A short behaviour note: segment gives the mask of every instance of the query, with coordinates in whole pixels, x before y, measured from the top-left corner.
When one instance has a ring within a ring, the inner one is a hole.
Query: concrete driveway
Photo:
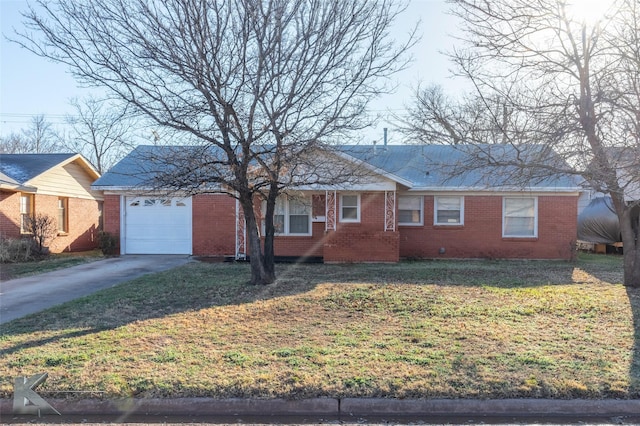
[[[4,323],[95,292],[144,275],[174,268],[192,261],[190,257],[185,255],[128,255],[115,258],[110,258],[42,274],[33,276],[5,281],[0,283],[0,324]]]

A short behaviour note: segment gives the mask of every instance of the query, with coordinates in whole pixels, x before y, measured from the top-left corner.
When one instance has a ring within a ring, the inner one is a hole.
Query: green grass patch
[[[0,264],[1,273],[0,278],[4,280],[17,278],[49,272],[74,266],[81,264],[95,261],[104,258],[103,254],[98,250],[75,253],[63,253],[50,255],[42,259],[28,262],[12,263],[4,263]]]
[[[100,391],[111,397],[211,397],[304,398],[308,397],[489,398],[545,397],[562,398],[640,398],[640,352],[639,345],[640,291],[623,287],[621,257],[581,255],[575,263],[544,261],[442,261],[404,262],[394,265],[278,265],[278,281],[273,285],[261,287],[248,286],[249,265],[194,263],[162,273],[146,276],[73,302],[3,325],[0,341],[0,396],[10,398],[14,377],[46,372],[50,375],[41,392],[71,390]]]

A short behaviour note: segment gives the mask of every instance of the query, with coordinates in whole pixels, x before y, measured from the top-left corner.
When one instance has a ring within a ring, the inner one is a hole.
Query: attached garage
[[[192,201],[190,197],[185,198],[173,197],[132,197],[126,196],[124,200],[124,245],[123,250],[125,254],[192,254]]]

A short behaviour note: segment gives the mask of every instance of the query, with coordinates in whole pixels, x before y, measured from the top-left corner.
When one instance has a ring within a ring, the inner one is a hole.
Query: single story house
[[[95,249],[98,244],[97,232],[100,228],[103,198],[101,192],[91,189],[92,183],[101,176],[92,165],[81,155],[70,153],[50,154],[0,154],[0,238],[17,239],[28,235],[27,218],[42,214],[50,216],[55,219],[57,226],[57,234],[46,244],[51,252],[76,251]]]
[[[466,154],[455,147],[444,145],[389,145],[384,147],[366,146],[341,146],[338,151],[341,159],[366,167],[372,173],[366,182],[343,185],[314,186],[281,196],[277,203],[275,221],[278,233],[275,239],[276,256],[317,258],[327,262],[396,262],[402,258],[496,258],[569,259],[573,256],[576,239],[577,202],[580,189],[571,177],[559,176],[538,177],[525,186],[509,183],[509,174],[485,173],[479,170],[460,175],[449,174],[442,164],[464,164]],[[226,194],[201,194],[189,196],[150,190],[141,177],[154,169],[144,162],[152,162],[162,147],[140,146],[94,183],[92,189],[104,192],[104,230],[119,237],[121,254],[180,253],[201,256],[226,256],[241,258],[247,253],[245,225],[241,209],[234,198]]]

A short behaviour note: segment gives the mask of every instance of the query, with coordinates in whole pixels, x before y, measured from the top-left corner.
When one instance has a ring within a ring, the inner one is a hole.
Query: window
[[[146,198],[148,199],[144,199],[144,206],[152,207],[153,206],[166,206],[170,207],[171,205],[171,199],[162,199]]]
[[[505,197],[503,200],[503,237],[537,237],[537,198],[533,197],[527,198],[511,198]]]
[[[440,196],[436,196],[434,199],[434,225],[460,225],[464,224],[464,197]]]
[[[340,200],[340,222],[360,222],[360,195],[341,195]]]
[[[399,216],[398,221],[399,225],[423,225],[423,196],[398,196],[398,208]]]
[[[21,233],[30,233],[29,220],[33,217],[34,209],[34,198],[32,194],[21,194],[20,199],[20,229]]]
[[[68,233],[68,198],[58,198],[58,221],[57,219],[58,227],[58,233]]]
[[[311,201],[305,198],[291,198],[284,196],[277,198],[274,213],[274,225],[276,234],[281,235],[311,235]],[[263,214],[266,211],[266,202],[263,200],[262,207]],[[264,230],[264,220],[263,222],[263,232]]]

